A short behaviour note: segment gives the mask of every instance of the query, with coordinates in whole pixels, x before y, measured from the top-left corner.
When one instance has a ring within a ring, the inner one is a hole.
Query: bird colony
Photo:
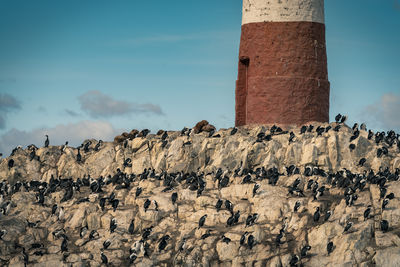
[[[51,136],[43,137],[44,146],[16,147],[9,157],[0,160],[0,266],[284,266],[400,266],[400,181],[400,136],[394,132],[372,132],[363,125],[346,126],[346,116],[337,115],[335,122],[284,129],[274,126],[243,127],[217,130],[204,120],[191,129],[186,128],[181,131],[160,131],[153,135],[147,130],[134,130],[116,137],[113,143],[87,139],[79,148],[52,145]]]

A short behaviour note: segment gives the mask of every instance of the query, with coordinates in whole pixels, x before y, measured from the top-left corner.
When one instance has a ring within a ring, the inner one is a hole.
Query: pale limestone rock
[[[382,250],[378,250],[375,255],[373,259],[377,267],[378,266],[387,267],[400,266],[400,248],[398,247],[394,247],[390,248],[387,248]]]

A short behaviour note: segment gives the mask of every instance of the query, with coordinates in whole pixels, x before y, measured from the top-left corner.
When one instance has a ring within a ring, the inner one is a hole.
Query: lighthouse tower
[[[240,45],[238,79],[236,83],[236,126],[256,124],[268,124],[299,125],[314,121],[329,122],[329,103],[330,85],[328,80],[324,17],[324,0],[243,0],[243,8],[242,29]]]

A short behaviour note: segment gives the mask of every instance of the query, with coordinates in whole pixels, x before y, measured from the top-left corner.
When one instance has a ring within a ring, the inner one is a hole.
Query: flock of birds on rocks
[[[0,181],[0,202],[1,218],[9,215],[12,209],[10,199],[13,194],[20,191],[35,192],[38,206],[51,210],[51,216],[56,216],[61,224],[65,222],[63,203],[78,195],[77,204],[90,201],[88,197],[81,193],[82,188],[87,188],[86,194],[98,194],[98,205],[102,211],[110,209],[114,211],[120,207],[120,200],[116,198],[115,190],[135,190],[138,199],[146,188],[134,187],[135,182],[143,180],[159,180],[165,188],[162,192],[170,195],[170,200],[173,205],[179,205],[179,194],[175,191],[179,186],[187,188],[196,193],[198,197],[202,195],[206,187],[205,174],[201,172],[195,173],[168,173],[164,172],[158,173],[153,169],[146,169],[140,174],[127,174],[118,168],[116,173],[112,176],[94,178],[87,176],[75,180],[71,178],[56,178],[52,176],[49,182],[33,181],[19,181],[14,184],[9,184],[7,180]],[[387,183],[399,180],[400,172],[399,168],[392,172],[388,168],[377,171],[369,170],[362,173],[353,173],[347,169],[336,172],[327,172],[321,168],[309,166],[302,170],[296,166],[292,165],[286,167],[286,173],[280,173],[276,167],[251,169],[240,167],[232,171],[219,169],[206,175],[212,175],[217,183],[219,189],[229,186],[233,179],[242,179],[242,184],[254,184],[253,191],[253,197],[257,194],[260,188],[258,181],[266,180],[271,185],[276,185],[281,176],[289,176],[300,174],[306,182],[298,177],[288,189],[288,195],[300,198],[311,194],[316,202],[333,187],[343,189],[343,196],[348,206],[354,205],[358,198],[358,192],[363,191],[367,184],[374,184],[379,186],[382,201],[380,209],[385,210],[389,204],[396,196],[392,193],[387,192]],[[179,245],[177,253],[191,253],[187,249],[187,238],[179,240],[172,236],[166,234],[158,238],[151,238],[154,226],[144,228],[139,234],[135,228],[135,222],[133,219],[126,230],[131,236],[141,234],[126,253],[126,262],[133,263],[137,260],[139,252],[144,252],[144,257],[149,257],[153,253],[162,253],[172,240]],[[388,154],[388,148],[395,146],[400,150],[400,136],[393,131],[372,133],[369,129],[368,139],[374,141],[378,147],[376,157],[381,157]],[[228,233],[231,226],[237,225],[241,216],[240,210],[235,210],[235,204],[228,200],[216,199],[214,208],[218,211],[225,208],[232,215],[227,219],[225,228]],[[247,214],[239,246],[246,247],[251,250],[257,245],[257,241],[251,232],[247,231],[247,227],[257,224],[258,214]],[[298,134],[313,133],[320,135],[331,130],[339,132],[347,117],[339,114],[335,117],[336,122],[326,127],[318,126],[315,130],[313,125],[303,126]],[[26,248],[23,244],[15,243],[15,249],[20,250],[25,265],[30,264],[29,255],[45,255],[46,249],[39,243]],[[296,133],[285,131],[274,125],[267,133],[262,132],[257,135],[257,142],[268,142],[275,135],[289,134],[289,143],[296,141]],[[61,250],[65,261],[69,254],[70,237],[62,227],[52,234],[57,239],[61,239]],[[301,259],[308,257],[312,246],[306,245],[298,249],[298,254],[293,254],[288,265],[293,266],[301,265]],[[100,238],[99,233],[95,230],[89,231],[87,226],[83,226],[74,235],[85,238],[87,243]],[[100,141],[91,149],[91,143],[82,144],[78,149],[76,157],[77,163],[82,162],[83,154],[90,150],[99,151],[104,143]],[[313,220],[317,225],[326,222],[332,214],[330,210],[322,211],[318,206],[312,216]],[[65,191],[60,202],[50,207],[46,205],[46,198],[50,197],[53,192]],[[111,243],[110,239],[103,242],[103,248],[99,252],[102,263],[107,265],[112,264],[107,256],[107,249]],[[281,246],[287,231],[287,223],[282,223],[281,229],[274,239],[275,247]],[[351,142],[358,138],[361,130],[366,130],[365,124],[352,126]],[[146,199],[143,205],[144,212],[152,206],[158,211],[158,203],[154,200]],[[386,220],[380,220],[380,230],[386,232],[390,230],[390,223]],[[113,218],[110,222],[109,230],[112,234],[118,226],[118,218]],[[35,153],[37,147],[30,145],[30,160],[40,160]],[[364,220],[373,218],[371,206],[365,207]],[[8,160],[8,169],[15,168],[15,163],[11,156],[19,149],[15,148]],[[204,227],[208,215],[204,214],[198,221],[198,229]],[[333,242],[328,240],[326,250],[327,256],[334,250],[335,246]],[[209,228],[200,238],[205,239],[213,235],[213,231]],[[353,227],[353,222],[348,222],[343,229],[344,234]],[[298,212],[302,202],[297,201],[293,207],[293,213]],[[0,229],[0,243],[7,234],[7,229]],[[113,186],[112,193],[108,195],[103,191],[104,187]],[[229,243],[233,241],[224,234],[221,238],[221,242]],[[40,222],[27,222],[27,227],[36,227]],[[181,131],[181,135],[190,135],[190,129],[185,128]],[[127,159],[124,163],[124,167],[132,166],[132,159]],[[168,134],[163,132],[161,142],[167,142]],[[366,162],[366,158],[359,159],[358,165],[363,166]],[[44,147],[50,146],[49,137],[46,136]],[[233,135],[237,133],[238,128],[233,128],[229,134]],[[144,137],[150,132],[144,130],[139,134]],[[63,151],[69,142],[59,148]],[[349,149],[354,151],[355,145],[351,144]],[[210,132],[209,137],[219,137]],[[312,178],[319,177],[318,181]],[[190,145],[188,141],[185,146]],[[305,186],[300,186],[304,182]]]

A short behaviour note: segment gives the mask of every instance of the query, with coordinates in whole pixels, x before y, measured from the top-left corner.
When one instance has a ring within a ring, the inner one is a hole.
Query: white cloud
[[[116,100],[109,96],[102,93],[102,92],[95,90],[86,92],[86,93],[78,97],[80,103],[81,109],[87,113],[93,118],[107,118],[111,117],[136,113],[147,113],[159,115],[163,115],[163,113],[160,106],[151,103],[141,104],[134,103],[125,101]]]
[[[45,134],[49,134],[50,145],[61,145],[68,141],[70,146],[79,146],[84,140],[92,138],[105,141],[112,141],[114,137],[123,131],[115,129],[110,123],[102,121],[80,121],[82,122],[67,124],[61,124],[51,128],[45,128],[35,129],[31,131],[22,131],[14,128],[0,136],[0,152],[5,156],[9,155],[12,149],[19,145],[26,146],[30,144],[34,144],[39,147],[44,145],[45,138]]]
[[[396,131],[400,131],[400,95],[392,93],[386,93],[375,103],[366,107],[365,111],[363,116],[365,121],[373,126],[385,129],[386,130],[392,129]]]
[[[4,129],[6,125],[6,118],[8,113],[13,111],[20,110],[21,108],[21,106],[18,100],[12,96],[8,94],[0,94],[0,129]]]

